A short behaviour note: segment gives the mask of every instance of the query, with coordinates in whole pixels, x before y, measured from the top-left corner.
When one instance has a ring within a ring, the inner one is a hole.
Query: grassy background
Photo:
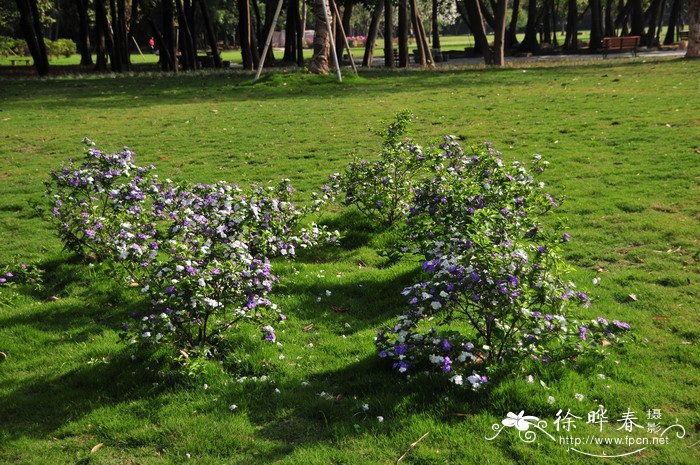
[[[190,463],[393,463],[420,435],[431,432],[401,463],[589,463],[587,459],[543,438],[528,446],[510,430],[491,443],[484,439],[509,410],[538,416],[551,422],[560,408],[581,416],[577,436],[596,432],[582,424],[588,411],[604,403],[613,423],[629,406],[646,426],[646,409],[662,409],[662,424],[682,423],[689,436],[613,463],[697,463],[700,458],[697,433],[700,378],[698,298],[698,192],[700,124],[699,62],[677,60],[654,62],[618,60],[596,65],[426,72],[371,72],[337,85],[332,78],[279,73],[252,85],[248,74],[224,73],[47,79],[0,79],[0,265],[34,260],[47,270],[44,291],[20,290],[12,305],[0,307],[0,350],[9,356],[0,366],[0,463],[182,463],[190,453]],[[190,379],[158,370],[147,360],[131,360],[114,330],[141,301],[130,290],[114,285],[99,267],[79,263],[63,252],[50,227],[34,211],[47,170],[82,151],[79,141],[86,135],[110,150],[126,144],[137,153],[139,163],[155,163],[162,175],[195,181],[274,181],[289,176],[304,198],[355,156],[373,156],[380,142],[366,130],[405,107],[415,111],[415,138],[425,143],[448,132],[473,142],[490,140],[510,158],[524,160],[539,152],[553,163],[543,179],[568,199],[561,210],[569,219],[573,239],[567,255],[578,268],[573,277],[595,298],[589,317],[600,314],[629,321],[643,342],[614,352],[605,362],[567,371],[556,367],[518,372],[493,391],[476,395],[427,378],[402,381],[375,357],[372,339],[379,326],[392,323],[402,309],[401,288],[416,279],[417,265],[407,261],[389,264],[373,250],[383,240],[352,212],[330,212],[322,219],[342,229],[352,229],[339,248],[314,252],[294,262],[275,262],[281,282],[273,295],[289,317],[278,333],[282,348],[261,344],[253,329],[233,337],[239,348],[221,367],[210,367],[203,376]],[[584,450],[611,455],[635,449],[614,446]],[[243,376],[268,376],[270,381],[236,381]],[[619,436],[618,424],[610,424],[604,435]],[[589,284],[596,275],[603,280],[598,288]]]

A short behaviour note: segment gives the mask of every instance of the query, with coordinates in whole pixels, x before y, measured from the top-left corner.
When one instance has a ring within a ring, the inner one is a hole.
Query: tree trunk
[[[613,0],[606,0],[604,27],[604,33],[605,37],[612,37],[616,35],[613,19],[612,11],[613,7]]]
[[[689,31],[686,58],[700,58],[700,0],[689,0],[688,11],[688,17]]]
[[[676,38],[677,24],[681,6],[681,0],[674,0],[672,4],[667,31],[664,41],[664,45],[669,45],[674,43]]]
[[[566,28],[566,35],[564,45],[564,49],[570,52],[574,52],[578,50],[578,25],[577,2],[576,0],[568,0],[568,10]]]
[[[642,44],[648,46],[648,47],[657,45],[656,42],[656,29],[658,20],[659,12],[661,8],[662,0],[652,0],[652,1],[645,15],[648,19],[647,23],[648,25],[648,29],[646,35],[643,37]]]
[[[16,0],[20,17],[20,28],[24,36],[28,48],[33,59],[35,68],[40,76],[44,76],[48,74],[49,70],[45,46],[43,50],[39,44],[40,40],[43,44],[43,38],[40,31],[36,31],[34,25],[35,23],[33,18],[32,9],[29,3],[33,0]]]
[[[178,72],[178,66],[174,22],[173,0],[162,0],[162,35],[166,53],[161,59],[161,64],[164,70],[169,70],[174,72]]]
[[[439,23],[438,18],[438,12],[439,0],[432,0],[432,14],[431,23],[432,47],[434,49],[440,49]]]
[[[118,22],[116,26],[119,30],[119,37],[121,41],[121,45],[120,47],[121,51],[122,67],[125,70],[129,70],[130,66],[130,45],[128,41],[128,33],[126,17],[126,4],[125,0],[117,0]]]
[[[378,0],[373,11],[366,40],[362,66],[365,67],[371,67],[373,59],[376,40],[384,5],[383,0]]]
[[[644,35],[644,28],[643,7],[642,0],[631,0],[632,11],[631,24],[631,32],[630,30],[632,36],[640,36],[640,37]]]
[[[33,20],[34,32],[38,46],[39,58],[41,65],[41,70],[37,69],[40,75],[48,74],[49,70],[49,65],[48,56],[45,44],[42,30],[41,17],[39,11],[38,12],[37,0],[28,0],[30,10],[32,14]]]
[[[589,44],[589,51],[596,51],[601,47],[603,34],[603,30],[601,10],[601,0],[589,0],[589,5],[591,13],[591,24]]]
[[[506,36],[506,47],[510,49],[514,48],[518,45],[517,32],[517,23],[519,14],[520,4],[520,0],[514,0],[512,8],[511,20],[510,21]]]
[[[102,72],[107,71],[107,57],[106,40],[107,28],[106,30],[107,21],[104,0],[95,0],[94,4],[95,14],[95,25],[96,55],[96,70]]]
[[[351,21],[353,9],[353,0],[346,0],[343,4],[342,23],[343,29],[346,34],[350,34]],[[342,57],[344,46],[344,39],[340,31],[340,28],[336,28],[335,41],[336,53],[339,58]],[[349,49],[347,54],[351,55],[351,51]],[[336,6],[337,8],[337,1]]]
[[[328,1],[314,0],[315,31],[314,40],[314,54],[311,62],[309,66],[309,71],[315,74],[327,74],[330,70],[329,62],[331,50],[331,46],[330,31],[325,19],[326,15],[331,19],[332,15]],[[326,13],[324,14],[324,8]]]
[[[298,9],[298,3],[294,0],[288,0],[287,5],[285,27],[285,41],[284,52],[282,60],[284,62],[292,62],[296,61],[297,53],[296,46],[297,48],[297,42],[296,37],[298,28],[296,22],[297,18],[294,14],[294,8]],[[266,10],[266,23],[270,22],[271,20]],[[269,30],[267,26],[265,29],[266,33]]]
[[[87,0],[76,0],[75,2],[78,15],[78,25],[79,27],[77,44],[81,57],[80,65],[93,65],[90,46],[90,36],[88,10]]]
[[[202,20],[204,24],[208,41],[215,67],[217,68],[221,68],[222,64],[221,58],[218,50],[218,46],[207,6],[204,0],[194,0],[199,3],[202,16]]]
[[[257,66],[258,56],[257,50],[254,45],[254,35],[252,26],[250,6],[249,0],[238,0],[239,24],[239,37],[241,49],[243,65],[244,69],[253,70]]]
[[[398,11],[398,38],[399,66],[401,68],[407,68],[409,65],[409,56],[408,43],[409,39],[408,28],[408,7],[407,0],[399,0]]]
[[[384,0],[384,43],[385,67],[394,68],[393,36],[393,19],[392,10],[393,6],[391,0]]]
[[[539,45],[537,39],[537,24],[538,26],[537,17],[538,19],[537,10],[537,0],[528,0],[528,19],[526,25],[526,30],[524,39],[519,48],[520,52],[530,52],[535,53],[539,51]]]
[[[485,29],[483,16],[481,12],[481,8],[478,0],[466,0],[464,2],[471,31],[475,41],[476,49],[482,53],[485,61],[486,65],[494,64],[491,49],[488,42]]]
[[[545,0],[542,6],[541,15],[542,19],[541,22],[542,32],[541,43],[552,44],[552,32],[553,28],[552,25],[551,6],[552,0]]]
[[[506,24],[507,12],[507,6],[508,0],[498,0],[494,17],[495,15],[496,27],[494,33],[494,41],[492,53],[493,59],[493,64],[496,66],[502,66],[505,64],[504,53],[504,45]]]
[[[293,0],[295,5],[292,13],[295,18],[295,23],[297,27],[296,34],[296,47],[297,53],[296,60],[298,67],[303,67],[304,63],[303,51],[304,43],[305,25],[303,24],[303,20],[299,10],[299,4],[298,0]]]
[[[193,47],[193,41],[189,24],[183,5],[181,0],[175,0],[176,9],[178,17],[178,21],[179,27],[178,31],[179,35],[179,48],[181,53],[183,69],[188,70],[196,70],[196,53]]]

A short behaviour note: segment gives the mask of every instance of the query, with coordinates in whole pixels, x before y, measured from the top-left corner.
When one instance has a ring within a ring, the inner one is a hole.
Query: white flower
[[[527,381],[527,383],[532,384],[534,383],[534,377],[532,375],[528,375],[526,379]]]
[[[367,411],[369,410],[369,405],[366,403],[362,405],[362,410],[366,412]]]
[[[306,381],[302,381],[301,384],[301,385],[305,387],[310,385],[310,383]]]
[[[552,395],[548,396],[547,401],[549,404],[554,404],[556,401],[556,399],[552,396],[550,396]]]
[[[601,280],[601,278],[600,277],[596,277],[592,279],[593,286],[594,285],[599,285]]]
[[[321,300],[321,297],[317,297],[316,300],[316,302],[321,302],[322,298]]]
[[[325,292],[326,296],[331,296],[331,294],[332,294],[330,290],[326,290]]]
[[[382,422],[384,421],[384,417],[382,416],[377,416],[377,421],[381,423]]]
[[[607,378],[606,377],[604,374],[601,373],[597,375],[597,378],[602,380]]]
[[[282,354],[280,354],[278,358],[280,360],[284,360],[285,358],[286,357]]]
[[[281,392],[279,388],[275,388],[274,392],[279,395],[280,393],[281,395]]]
[[[228,407],[230,411],[233,411],[237,409],[239,407],[235,404],[230,404],[232,405],[228,405],[230,406]]]
[[[205,383],[203,386],[203,389],[206,390],[207,390],[209,386],[207,386],[209,385]]]
[[[507,427],[515,427],[520,431],[527,431],[532,422],[537,422],[540,418],[533,416],[525,416],[524,411],[520,411],[517,415],[511,412],[507,412],[507,419],[502,420],[502,424]]]
[[[452,377],[451,376],[450,381],[457,385],[462,385],[463,383],[463,379],[461,375],[456,375]]]
[[[442,306],[442,304],[438,301],[434,301],[431,303],[431,307],[436,310],[441,308]]]
[[[578,393],[574,396],[578,401],[582,401],[583,400],[585,396],[583,394]]]

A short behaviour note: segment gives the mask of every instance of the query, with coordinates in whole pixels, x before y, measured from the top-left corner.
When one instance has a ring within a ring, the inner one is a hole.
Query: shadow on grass
[[[337,96],[340,90],[347,96],[355,93],[371,98],[407,89],[410,85],[427,86],[434,88],[455,86],[455,82],[450,79],[435,80],[430,78],[442,75],[467,76],[491,75],[502,86],[523,86],[521,76],[510,80],[503,79],[503,74],[521,69],[516,67],[499,69],[487,68],[441,69],[430,71],[417,70],[399,71],[374,70],[364,71],[359,79],[348,75],[342,85],[334,81],[334,77],[309,75],[298,71],[271,73],[255,84],[251,83],[252,75],[245,73],[220,71],[210,72],[181,73],[177,75],[159,73],[98,76],[67,78],[53,80],[21,79],[5,79],[8,89],[1,101],[10,104],[24,100],[29,96],[33,99],[39,99],[43,108],[56,110],[67,106],[93,108],[97,104],[102,108],[127,108],[188,103],[195,100],[202,101],[220,102],[224,90],[227,101],[237,101],[306,98],[310,95],[321,97]],[[582,68],[580,63],[563,63],[545,67],[525,67],[539,73],[559,74],[567,70],[574,72]],[[638,67],[644,64],[636,61],[617,63],[612,61],[608,63],[585,64],[585,67],[603,70],[614,67]],[[387,76],[395,79],[386,80]]]

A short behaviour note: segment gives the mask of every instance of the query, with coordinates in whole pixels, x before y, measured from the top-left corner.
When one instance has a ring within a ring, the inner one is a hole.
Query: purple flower
[[[276,341],[276,335],[273,328],[272,327],[268,325],[261,328],[261,332],[263,333],[263,339],[267,341],[274,342]]]
[[[579,335],[580,339],[585,340],[583,341],[587,340],[587,335],[586,337],[587,330],[588,330],[586,326],[580,326],[579,329],[580,333]]]
[[[604,317],[600,316],[595,320],[598,322],[603,325],[607,326],[609,323]]]
[[[165,292],[170,295],[173,295],[176,291],[176,290],[175,286],[171,286],[173,285],[166,287]]]
[[[444,339],[442,342],[442,346],[443,350],[448,351],[452,349],[452,345],[450,343],[447,339]]]
[[[547,250],[546,246],[537,246],[537,251],[540,253],[545,253]]]
[[[451,360],[449,357],[444,357],[443,362],[441,369],[444,373],[449,373],[451,370],[452,361]]]
[[[95,232],[94,230],[90,229],[86,229],[85,232],[86,235],[90,237],[94,237],[96,233]]]
[[[622,329],[629,330],[631,327],[628,323],[619,321],[617,320],[613,320],[613,324],[618,327]]]

